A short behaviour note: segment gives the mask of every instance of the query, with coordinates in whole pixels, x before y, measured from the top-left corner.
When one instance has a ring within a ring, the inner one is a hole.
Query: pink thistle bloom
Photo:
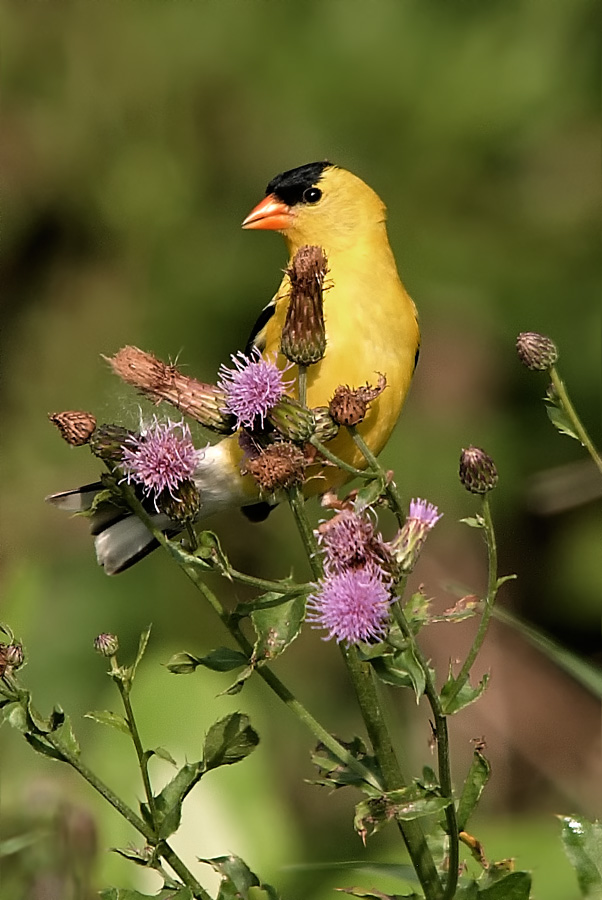
[[[411,572],[417,560],[429,532],[442,517],[435,505],[425,500],[417,499],[411,501],[408,515],[404,524],[389,546],[390,551],[402,572],[407,573]]]
[[[379,571],[369,567],[365,567],[329,574],[318,583],[316,591],[308,597],[307,606],[308,610],[307,619],[315,628],[324,627],[328,633],[324,640],[335,638],[337,642],[343,641],[348,644],[380,640],[386,636],[389,616],[389,609],[393,599],[389,589],[380,576]]]
[[[155,415],[150,425],[143,429],[140,435],[129,436],[123,447],[121,466],[125,481],[141,485],[143,493],[146,497],[153,496],[155,507],[159,512],[157,501],[160,494],[166,490],[176,500],[175,492],[181,483],[193,478],[197,465],[203,453],[194,447],[188,426],[183,420],[179,422],[160,422]]]
[[[340,573],[350,568],[370,566],[381,569],[390,561],[390,552],[380,535],[375,533],[374,523],[369,517],[360,515],[351,509],[343,509],[331,519],[321,523],[317,532],[318,540],[325,554],[325,567],[327,574]]]
[[[254,349],[250,357],[241,352],[231,356],[235,368],[229,368],[224,365],[220,365],[218,387],[226,393],[225,411],[230,413],[236,418],[237,426],[251,428],[259,421],[263,428],[266,415],[284,395],[291,382],[284,382],[282,372],[275,363],[263,358],[258,350]]]

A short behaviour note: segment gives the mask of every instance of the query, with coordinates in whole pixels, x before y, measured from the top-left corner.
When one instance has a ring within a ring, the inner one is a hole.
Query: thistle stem
[[[120,675],[116,657],[111,656],[111,667],[113,678],[117,685],[125,711],[127,724],[135,749],[150,813],[154,828],[157,829],[157,812],[148,770],[148,762],[143,749],[130,698],[130,692],[131,684],[126,684]]]
[[[552,383],[554,387],[559,400],[564,411],[571,423],[579,440],[588,452],[600,472],[602,473],[602,459],[580,419],[570,399],[566,388],[557,371],[555,366],[552,366],[549,371]]]
[[[401,605],[398,599],[393,608],[395,618],[402,632],[408,641],[425,677],[425,693],[434,717],[437,746],[439,780],[442,795],[449,800],[445,813],[449,842],[449,858],[448,875],[442,900],[452,900],[456,892],[459,867],[459,846],[457,817],[453,794],[448,730],[446,717],[443,712],[440,700],[427,662],[408,623]]]
[[[298,365],[298,398],[300,403],[304,406],[306,405],[307,393],[307,366],[300,363]]]
[[[454,683],[446,699],[448,706],[456,698],[468,680],[471,669],[480,650],[484,640],[492,613],[498,589],[500,585],[497,574],[497,546],[488,497],[487,493],[482,495],[482,517],[488,556],[488,585],[482,614],[478,629],[468,654]]]
[[[374,472],[380,476],[383,482],[384,489],[391,507],[401,526],[405,520],[405,511],[395,485],[390,479],[388,475],[375,456],[365,442],[355,426],[348,426],[348,429],[355,443]]]

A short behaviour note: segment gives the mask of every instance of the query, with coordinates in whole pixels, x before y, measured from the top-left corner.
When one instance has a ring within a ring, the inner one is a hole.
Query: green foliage
[[[591,822],[581,817],[561,816],[562,829],[561,833],[564,849],[575,870],[582,897],[586,900],[599,900],[602,896],[602,824],[598,822]]]

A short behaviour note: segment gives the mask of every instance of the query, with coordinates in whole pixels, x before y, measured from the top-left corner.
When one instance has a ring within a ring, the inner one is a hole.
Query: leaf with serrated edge
[[[88,718],[100,724],[109,726],[129,736],[130,734],[130,730],[124,717],[120,715],[107,710],[99,710],[97,711],[91,711],[85,714],[84,718]]]
[[[137,654],[135,660],[131,668],[131,680],[133,681],[137,668],[142,659],[146,649],[152,628],[152,624],[149,624],[141,634]]]
[[[464,831],[471,815],[474,810],[489,779],[491,772],[491,767],[488,761],[479,751],[475,750],[470,768],[464,783],[457,813],[458,831]]]
[[[477,687],[473,687],[467,680],[455,696],[451,695],[453,690],[455,693],[456,680],[451,674],[441,690],[441,697],[442,711],[444,715],[451,715],[456,713],[471,703],[476,701],[482,694],[486,688],[490,676],[486,673]]]
[[[547,414],[551,422],[558,431],[562,434],[564,434],[581,443],[581,442],[564,410],[555,405],[548,402],[546,405]]]
[[[256,609],[250,614],[257,637],[254,648],[254,659],[272,660],[281,654],[299,634],[305,615],[305,599],[303,595],[287,599],[280,594],[273,593],[264,595],[263,600],[267,598],[274,602],[270,605],[263,605],[261,609]]]
[[[252,752],[259,742],[259,737],[250,724],[250,720],[246,715],[239,713],[232,713],[214,723],[208,731],[204,741],[203,752],[204,764],[207,770],[220,766],[232,764],[242,760]]]

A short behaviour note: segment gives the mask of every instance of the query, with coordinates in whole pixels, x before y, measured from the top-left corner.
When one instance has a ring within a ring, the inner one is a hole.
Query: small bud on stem
[[[329,405],[329,411],[332,418],[337,425],[354,426],[362,422],[365,417],[369,404],[384,391],[387,383],[384,375],[379,375],[378,385],[374,388],[368,384],[356,389],[343,385],[337,387]]]
[[[548,370],[558,361],[558,351],[554,342],[548,337],[538,333],[533,333],[527,332],[519,334],[516,344],[517,351],[520,361],[528,368],[532,370]]]
[[[495,488],[498,480],[498,474],[493,460],[480,448],[471,446],[462,450],[460,459],[459,472],[460,481],[469,492],[479,494],[484,494]]]
[[[289,304],[281,339],[281,351],[288,360],[294,363],[305,366],[316,363],[323,358],[326,347],[326,337],[323,310],[323,289],[324,279],[328,269],[326,256],[322,248],[317,246],[304,246],[297,251],[290,267],[287,271],[291,287]]]

